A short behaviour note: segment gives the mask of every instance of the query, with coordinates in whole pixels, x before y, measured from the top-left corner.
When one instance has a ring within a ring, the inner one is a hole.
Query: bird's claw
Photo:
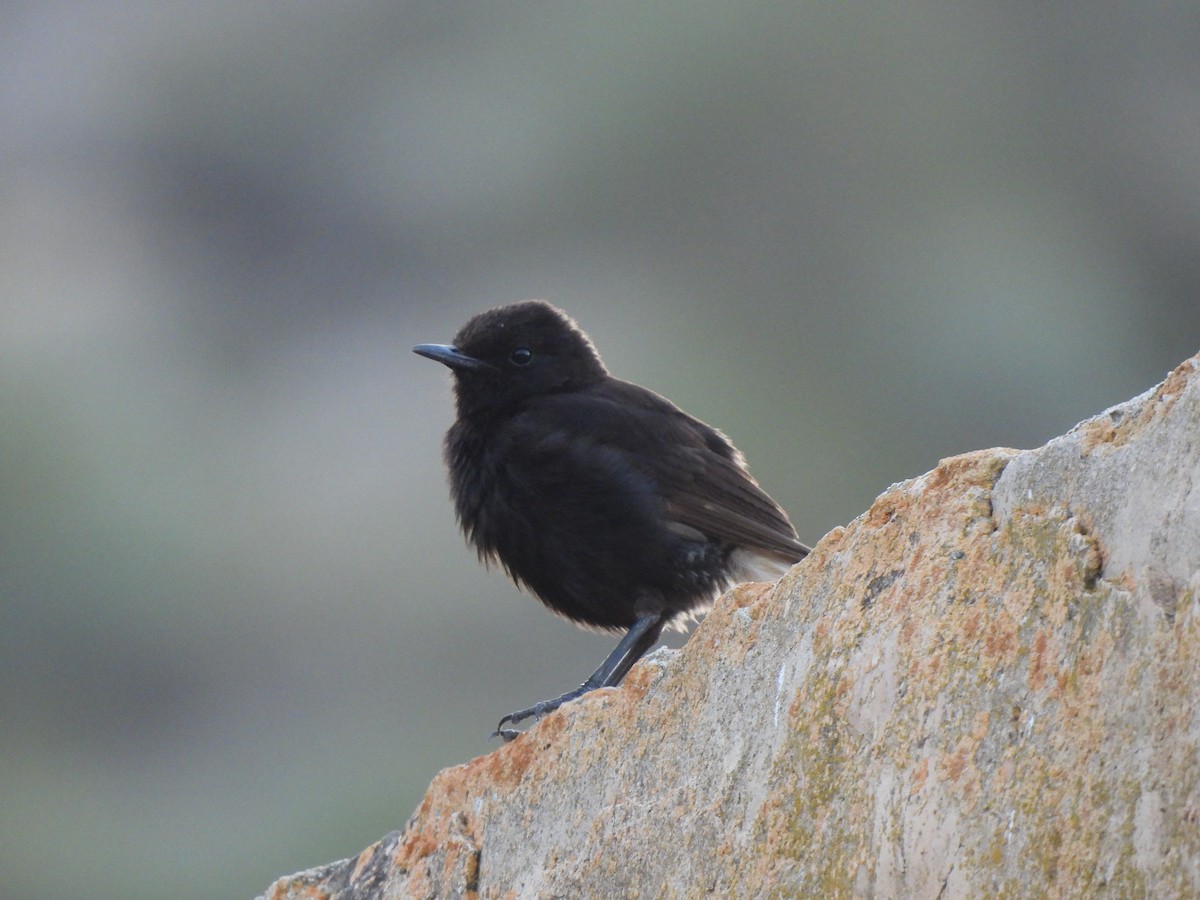
[[[507,743],[515,739],[521,732],[515,729],[504,727],[506,723],[516,724],[521,718],[512,714],[502,718],[498,724],[496,730],[489,735],[489,739],[498,737]]]
[[[515,725],[531,717],[538,720],[558,707],[561,703],[554,701],[542,701],[531,707],[511,713],[502,718],[498,724],[497,729],[489,736],[493,738],[500,737],[506,742],[510,742],[524,732],[513,729],[503,727],[507,724]]]

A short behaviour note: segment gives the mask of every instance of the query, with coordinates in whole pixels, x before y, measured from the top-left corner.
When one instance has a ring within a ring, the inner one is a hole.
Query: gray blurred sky
[[[455,530],[439,455],[452,412],[447,374],[408,352],[414,342],[448,340],[470,314],[497,303],[542,296],[568,309],[592,335],[613,372],[656,389],[732,436],[808,542],[859,514],[889,483],[920,474],[954,453],[996,445],[1030,447],[1151,386],[1200,344],[1200,6],[1074,2],[1045,7],[941,2],[896,4],[94,3],[10,3],[0,15],[0,751],[0,867],[11,898],[251,896],[277,875],[351,854],[406,819],[435,771],[490,749],[485,736],[504,712],[576,685],[609,650],[612,639],[578,632],[479,567]]]

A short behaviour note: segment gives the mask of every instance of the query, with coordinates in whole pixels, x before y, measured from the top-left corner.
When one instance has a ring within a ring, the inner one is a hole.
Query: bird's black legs
[[[596,671],[579,687],[552,700],[540,702],[529,708],[517,711],[504,717],[493,734],[507,741],[512,740],[521,733],[513,729],[503,727],[506,723],[514,725],[530,717],[540,718],[546,714],[596,688],[616,686],[629,670],[653,645],[660,635],[664,624],[662,614],[655,613],[639,617],[619,643]]]

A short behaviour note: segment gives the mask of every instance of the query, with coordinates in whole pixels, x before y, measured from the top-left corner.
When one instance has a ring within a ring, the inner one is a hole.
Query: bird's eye
[[[514,365],[521,366],[526,366],[532,361],[533,357],[532,351],[526,347],[519,347],[510,352],[510,360]]]

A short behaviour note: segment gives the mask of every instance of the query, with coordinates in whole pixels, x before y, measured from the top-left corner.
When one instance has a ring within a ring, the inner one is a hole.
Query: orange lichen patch
[[[360,853],[356,859],[355,865],[350,877],[351,882],[358,879],[366,867],[371,861],[381,842],[376,842],[365,849]]]
[[[624,705],[638,704],[656,683],[661,679],[661,671],[650,665],[640,664],[633,667],[623,681],[617,694],[620,702]]]
[[[979,749],[988,731],[990,718],[986,710],[975,714],[970,731],[960,737],[951,750],[943,754],[942,761],[939,765],[939,772],[945,776],[945,781],[952,785],[968,810],[975,803],[981,791],[982,774],[976,760]]]
[[[981,627],[982,611],[978,608],[973,606],[965,614],[962,618],[961,631],[963,637],[967,643],[972,643],[979,633]]]
[[[1083,433],[1082,451],[1086,456],[1103,443],[1121,447],[1139,436],[1149,425],[1167,415],[1200,369],[1200,356],[1189,359],[1175,368],[1156,389],[1149,399],[1138,405],[1117,408],[1080,426]]]
[[[1035,691],[1040,691],[1044,686],[1048,677],[1053,677],[1053,664],[1048,658],[1047,651],[1050,641],[1050,634],[1044,629],[1039,629],[1036,633],[1030,650],[1029,679],[1030,687]]]
[[[918,543],[907,557],[907,568],[919,571],[924,561],[926,553],[926,548],[924,544]]]
[[[908,504],[898,491],[889,491],[879,496],[865,515],[864,522],[869,528],[881,528],[892,522],[896,516],[902,512]]]
[[[825,534],[814,548],[811,556],[818,558],[824,558],[830,554],[837,551],[842,543],[845,536],[846,530],[845,526],[837,525]]]
[[[556,717],[552,716],[539,725],[539,743],[528,739],[516,740],[506,744],[495,751],[471,761],[468,765],[474,767],[478,762],[478,773],[495,786],[507,789],[519,783],[531,765],[537,761],[542,742],[560,732],[562,728],[562,721],[551,721]]]
[[[1080,426],[1083,434],[1081,449],[1084,454],[1088,454],[1094,451],[1098,446],[1114,443],[1116,439],[1117,429],[1113,421],[1106,418],[1097,418]]]
[[[1001,611],[986,627],[984,637],[984,648],[985,656],[996,662],[1008,662],[1020,647],[1018,625],[1007,612]]]
[[[925,785],[927,779],[929,767],[929,761],[928,757],[922,757],[914,768],[911,776],[910,795],[918,793]]]
[[[1170,372],[1164,381],[1159,384],[1152,395],[1151,400],[1136,410],[1136,414],[1128,417],[1130,436],[1138,433],[1153,421],[1169,413],[1178,399],[1188,387],[1189,383],[1200,371],[1200,354],[1182,363]]]
[[[444,839],[444,835],[439,831],[410,830],[405,839],[397,849],[394,859],[396,865],[405,869],[411,869],[421,860],[435,853]]]
[[[928,475],[926,494],[936,494],[951,486],[956,494],[962,495],[970,493],[963,488],[980,487],[990,490],[1012,457],[1020,451],[1008,448],[993,448],[957,455],[940,460],[938,466]]]
[[[967,763],[966,757],[962,749],[958,748],[949,756],[942,768],[946,774],[950,781],[957,781],[965,768]]]
[[[934,653],[928,657],[924,664],[924,673],[925,677],[932,681],[937,678],[942,666],[943,658],[942,653]]]
[[[980,710],[975,715],[972,729],[968,736],[973,744],[973,752],[977,749],[987,735],[990,725],[991,716],[987,710]]]
[[[1132,572],[1128,570],[1123,570],[1118,573],[1106,573],[1105,577],[1107,582],[1113,586],[1129,593],[1133,593],[1136,589],[1138,583]]]
[[[749,609],[756,617],[762,614],[773,592],[773,583],[759,582],[747,582],[733,588],[722,600],[722,606],[737,609]]]
[[[446,844],[441,870],[441,884],[448,884],[460,881],[469,884],[478,884],[479,853],[475,847],[459,842],[451,841]],[[476,897],[477,891],[467,889],[460,894],[466,900]]]
[[[999,794],[1003,792],[1011,781],[1015,772],[1015,765],[1011,759],[1005,759],[995,770],[989,789],[992,794]]]
[[[838,679],[834,689],[833,710],[839,719],[844,718],[848,704],[853,698],[853,693],[855,685],[855,679],[845,672]]]
[[[1195,377],[1200,369],[1200,354],[1190,359],[1185,361],[1170,372],[1165,380],[1161,383],[1156,392],[1156,398],[1165,403],[1173,403],[1184,392],[1191,378]],[[1160,409],[1160,413],[1166,411],[1169,407]]]

